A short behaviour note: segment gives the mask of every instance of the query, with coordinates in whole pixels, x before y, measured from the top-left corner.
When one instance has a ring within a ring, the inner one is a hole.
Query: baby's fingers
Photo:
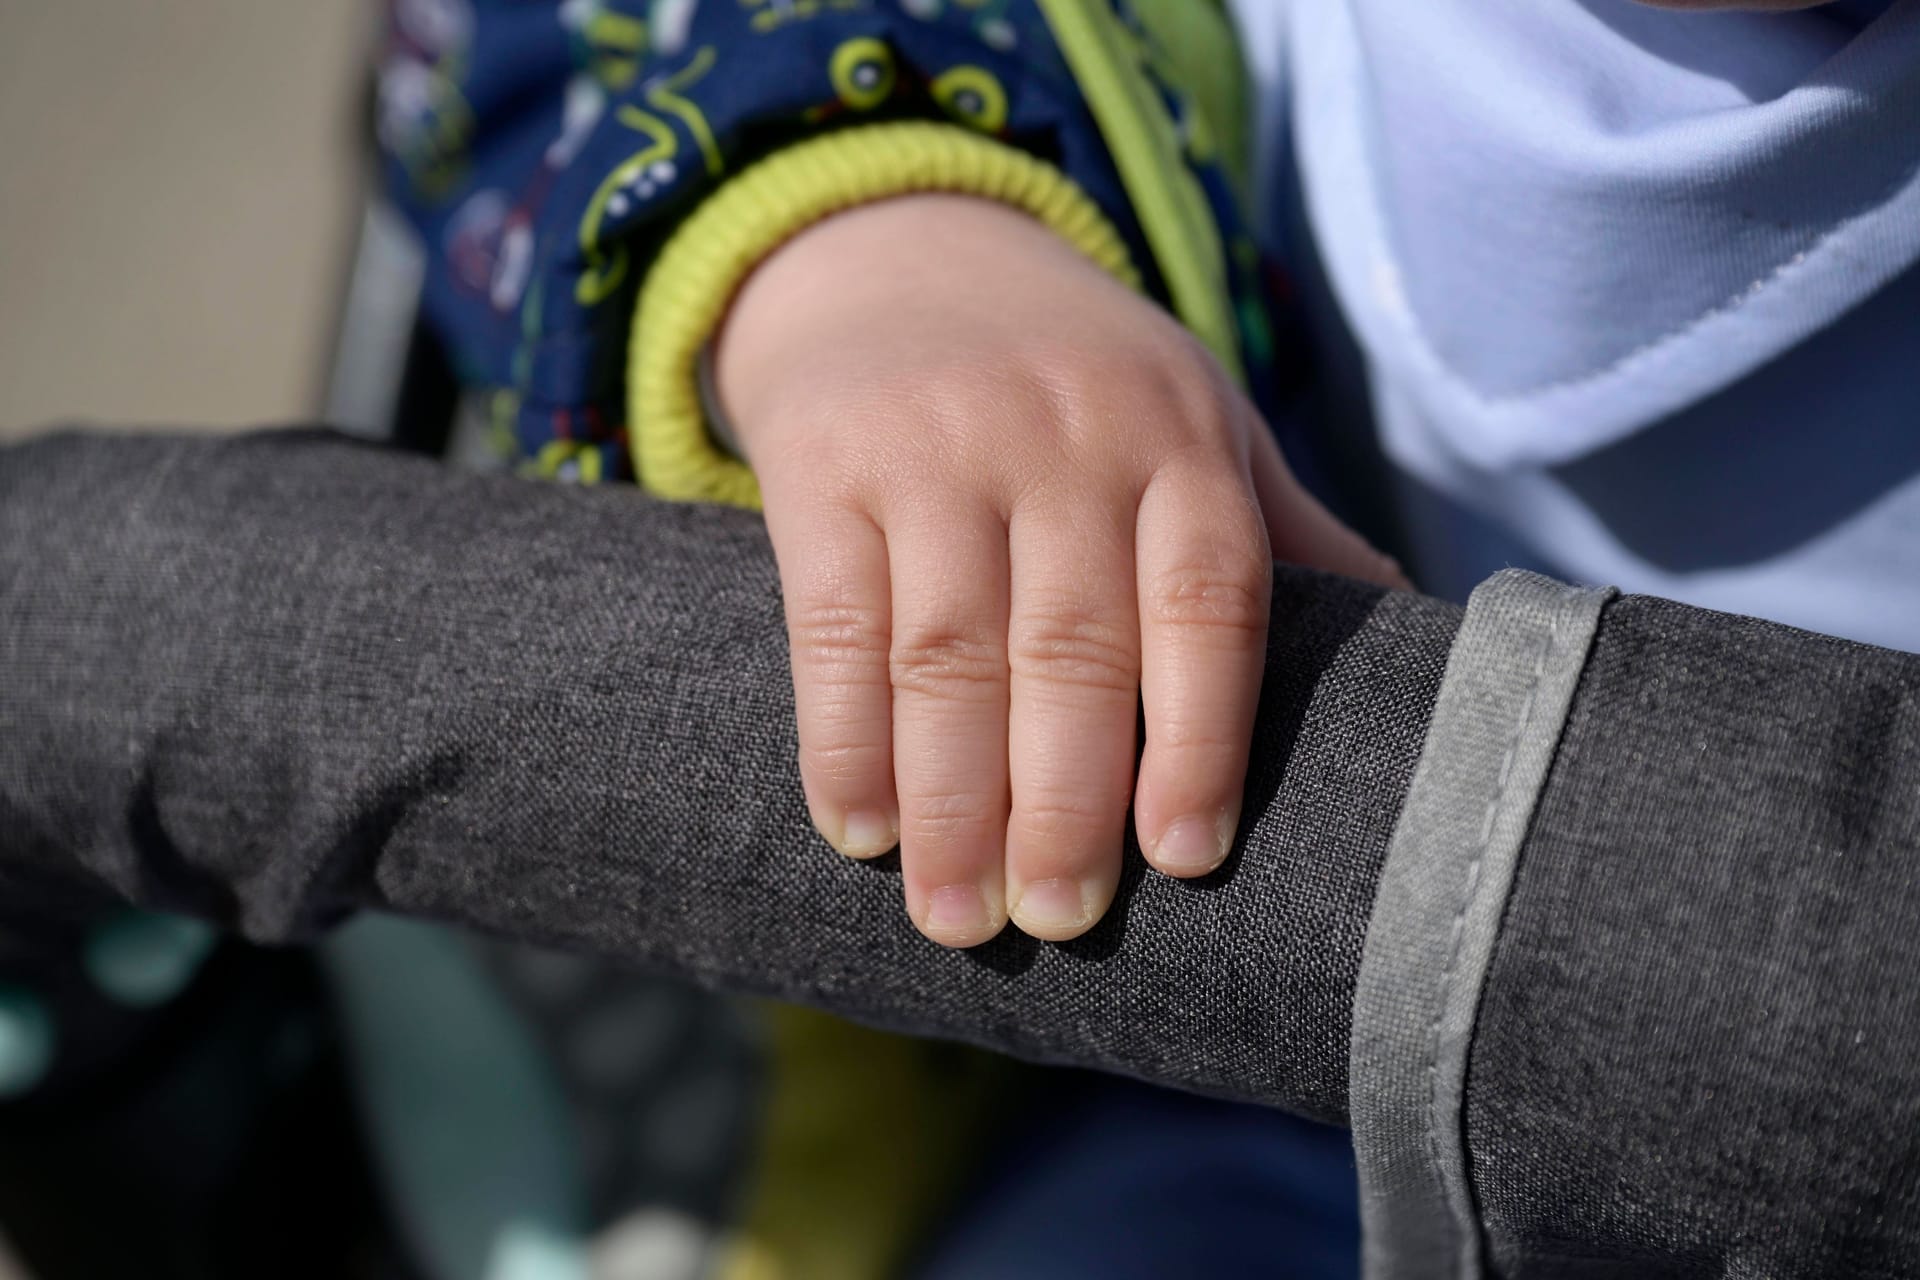
[[[1053,516],[1016,514],[1011,534],[1012,590],[1010,736],[1012,803],[1006,850],[1008,896],[1014,921],[1029,934],[1054,941],[1084,933],[1106,910],[1117,888],[1136,743],[1139,663],[1138,614],[1135,602],[1131,503],[1111,522],[1092,512]]]
[[[885,853],[898,843],[899,822],[893,782],[888,561],[884,536],[868,516],[854,511],[812,512],[790,529],[770,511],[769,520],[782,575],[796,697],[800,770],[812,820],[825,839],[844,854],[863,858]]]
[[[991,938],[1006,922],[1003,853],[1008,807],[1007,530],[993,511],[939,511],[935,503],[923,503],[903,521],[887,526],[893,607],[891,663],[896,787],[900,798],[902,871],[909,915],[925,935],[947,946],[971,946]]]
[[[1192,877],[1212,870],[1224,860],[1237,827],[1254,717],[1263,672],[1271,592],[1271,563],[1261,516],[1243,478],[1230,469],[1215,471],[1173,467],[1159,472],[1143,496],[1138,517],[1138,586],[1142,635],[1142,683],[1147,738],[1134,805],[1139,841],[1150,863],[1167,874]]]

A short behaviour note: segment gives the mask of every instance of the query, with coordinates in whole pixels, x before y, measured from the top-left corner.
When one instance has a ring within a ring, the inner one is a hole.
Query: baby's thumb
[[[1264,424],[1254,425],[1251,465],[1256,495],[1266,522],[1275,560],[1338,573],[1391,589],[1409,590],[1413,588],[1398,564],[1348,528],[1298,483],[1281,456],[1277,446]]]

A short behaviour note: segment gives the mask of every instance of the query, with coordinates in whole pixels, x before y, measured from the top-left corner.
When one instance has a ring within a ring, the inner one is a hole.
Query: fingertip
[[[1011,922],[1023,932],[1042,941],[1064,942],[1085,934],[1103,918],[1113,898],[1113,886],[1069,877],[1058,877],[1033,881],[1018,891],[1010,914]]]
[[[916,926],[924,936],[937,944],[954,949],[966,949],[989,941],[1001,931],[1007,922],[1004,908],[979,886],[967,884],[949,884],[934,889],[928,894],[920,912],[910,914]]]
[[[898,819],[887,809],[875,807],[846,806],[814,797],[809,787],[808,807],[811,823],[822,840],[839,854],[854,860],[867,860],[878,857],[898,846]]]
[[[1223,864],[1231,852],[1238,825],[1238,812],[1230,808],[1211,814],[1190,814],[1174,818],[1158,833],[1140,832],[1142,849],[1149,864],[1162,873],[1177,878],[1196,878],[1211,873]]]
[[[841,825],[841,838],[833,844],[844,855],[859,861],[881,856],[893,850],[899,844],[899,821],[897,815],[873,809],[855,809],[846,814]]]

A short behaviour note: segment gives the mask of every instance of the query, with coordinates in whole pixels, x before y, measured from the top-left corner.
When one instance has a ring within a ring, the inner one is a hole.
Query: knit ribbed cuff
[[[641,288],[631,340],[628,397],[630,444],[639,481],[657,496],[758,507],[759,486],[749,467],[717,445],[707,429],[698,376],[700,352],[714,335],[735,292],[755,267],[783,243],[817,221],[857,205],[908,193],[943,192],[1000,200],[1040,220],[1120,280],[1138,289],[1140,279],[1118,232],[1088,196],[1059,170],[1023,152],[949,124],[906,122],[858,127],[810,139],[773,154],[729,180],[691,214],[662,249]]]

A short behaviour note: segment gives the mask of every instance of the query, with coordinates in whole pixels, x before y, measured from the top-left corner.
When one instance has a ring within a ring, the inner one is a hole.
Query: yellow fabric
[[[749,467],[719,450],[706,432],[696,364],[739,285],[761,260],[805,227],[843,209],[895,195],[936,190],[992,198],[1019,207],[1056,231],[1102,267],[1137,288],[1140,282],[1122,238],[1089,197],[1057,169],[1023,152],[947,123],[906,122],[856,126],[782,149],[731,178],[691,214],[660,251],[640,291],[631,341],[628,389],[629,437],[639,482],[658,496],[758,508],[760,491]]]
[[[1160,77],[1191,102],[1204,126],[1210,145],[1190,148],[1202,155],[1218,159],[1244,199],[1251,162],[1252,92],[1236,31],[1221,0],[1132,0],[1132,9],[1159,52],[1152,62]]]
[[[1116,17],[1104,0],[1037,0],[1102,133],[1168,288],[1174,311],[1236,380],[1245,383],[1226,261],[1219,230],[1198,182],[1183,160],[1180,132],[1142,67],[1153,52]]]
[[[974,1154],[986,1121],[1006,1104],[994,1104],[1017,1069],[1011,1062],[974,1051],[877,1032],[799,1008],[764,1005],[771,1036],[769,1086],[758,1139],[758,1156],[740,1219],[729,1234],[713,1273],[717,1280],[873,1280],[897,1274],[933,1213],[947,1203]]]

